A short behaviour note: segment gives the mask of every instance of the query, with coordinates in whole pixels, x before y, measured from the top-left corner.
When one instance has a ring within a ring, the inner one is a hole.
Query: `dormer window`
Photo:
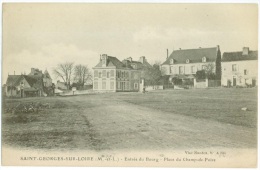
[[[170,64],[174,64],[174,59],[170,59]]]
[[[190,63],[190,60],[188,59],[186,59],[186,63]]]
[[[205,56],[202,58],[202,62],[206,62],[206,58]]]

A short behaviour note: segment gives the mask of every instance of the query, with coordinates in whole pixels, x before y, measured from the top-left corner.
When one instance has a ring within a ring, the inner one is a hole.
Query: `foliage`
[[[87,82],[92,82],[92,76],[91,72],[88,68],[87,66],[79,64],[80,65],[76,65],[74,69],[74,80],[75,84],[74,85],[78,86],[76,87],[81,86],[85,86],[83,85]]]
[[[215,79],[217,80],[221,80],[221,53],[219,49],[217,53],[216,66],[216,75]]]
[[[206,79],[206,74],[205,70],[200,70],[196,72],[196,79]]]
[[[71,81],[71,75],[72,77],[74,63],[72,62],[65,62],[67,63],[59,64],[58,64],[56,68],[53,71],[53,72],[56,77],[57,78],[61,78],[66,84],[68,89],[69,89]]]
[[[148,85],[158,85],[159,83],[159,81],[162,75],[160,69],[160,65],[157,63],[155,63],[152,67],[148,67],[144,68],[144,70],[142,74],[142,77],[145,78],[145,84]]]

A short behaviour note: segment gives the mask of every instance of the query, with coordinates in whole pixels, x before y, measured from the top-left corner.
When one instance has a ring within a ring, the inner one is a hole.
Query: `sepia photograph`
[[[53,166],[98,167],[153,167],[220,168],[256,168],[258,164],[257,158],[258,132],[258,2],[250,3],[47,3],[28,3],[2,3],[2,73],[1,144],[2,166]]]

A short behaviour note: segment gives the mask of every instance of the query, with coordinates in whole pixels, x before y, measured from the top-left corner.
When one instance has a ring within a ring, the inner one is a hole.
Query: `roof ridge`
[[[216,47],[208,47],[206,48],[198,48],[186,49],[182,49],[182,48],[178,50],[173,50],[173,53],[175,51],[179,51],[190,50],[194,50],[207,49],[218,48]]]

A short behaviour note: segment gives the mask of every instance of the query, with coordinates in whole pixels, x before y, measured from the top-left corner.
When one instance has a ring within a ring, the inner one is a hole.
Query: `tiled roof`
[[[225,52],[224,51],[223,56],[221,61],[223,62],[234,61],[249,60],[258,60],[258,51],[249,51],[248,55],[242,55],[242,52]]]
[[[22,79],[22,75],[8,75],[7,81],[6,84],[8,86],[14,86],[18,85],[21,79]]]
[[[214,48],[207,48],[189,49],[184,49],[173,51],[169,57],[167,59],[162,65],[166,64],[170,64],[170,60],[173,59],[174,59],[174,64],[182,64],[186,63],[187,58],[188,59],[191,61],[188,63],[198,63],[202,62],[202,58],[205,57],[206,57],[206,62],[213,62],[216,60],[217,56],[217,47],[212,47]]]
[[[107,62],[107,66],[110,67],[123,68],[121,69],[131,68],[129,69],[133,68],[129,65],[126,65],[116,58],[117,57],[108,56]],[[101,61],[94,67],[102,67],[102,61]]]
[[[6,85],[9,86],[18,86],[23,78],[26,80],[31,87],[42,88],[43,84],[42,80],[42,76],[32,75],[9,75],[7,79]]]

